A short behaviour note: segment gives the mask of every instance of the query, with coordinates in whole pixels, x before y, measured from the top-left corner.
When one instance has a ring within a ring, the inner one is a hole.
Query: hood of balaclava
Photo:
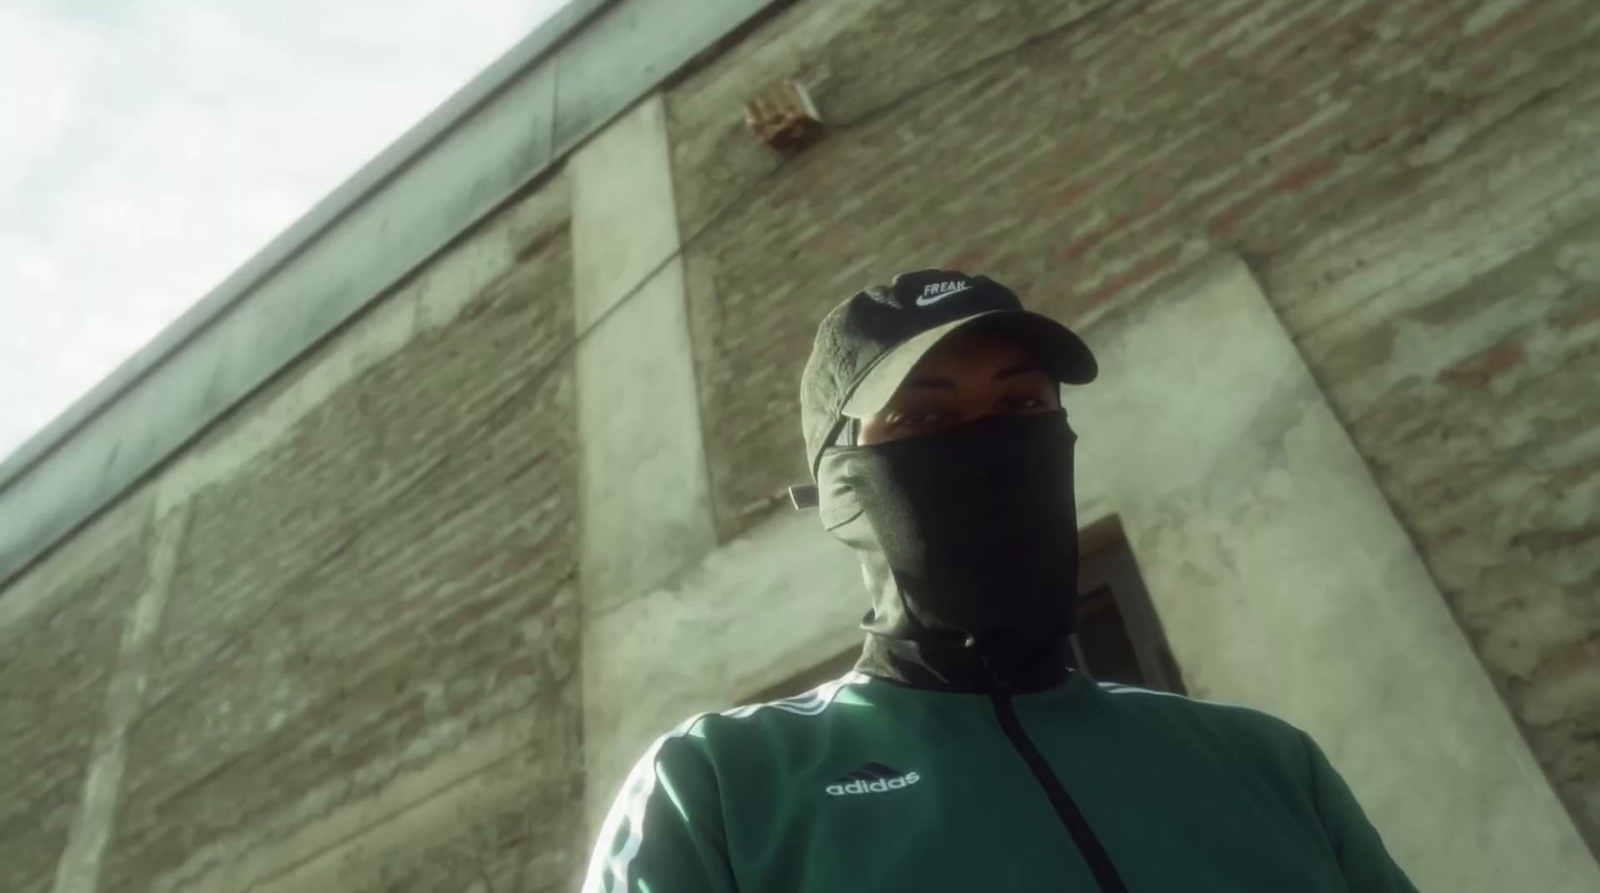
[[[1077,521],[1073,485],[1073,447],[1076,439],[1063,411],[1039,415],[984,418],[943,432],[879,444],[827,449],[818,467],[819,508],[826,528],[858,554],[873,603],[862,625],[870,634],[861,670],[912,684],[966,690],[1043,688],[1060,680],[1066,672],[1067,637],[1074,625],[1078,579]]]

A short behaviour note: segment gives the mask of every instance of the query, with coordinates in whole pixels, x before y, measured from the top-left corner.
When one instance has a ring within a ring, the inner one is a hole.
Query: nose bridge
[[[953,424],[968,424],[995,415],[996,411],[992,404],[980,406],[963,406],[957,417],[953,420]]]
[[[1003,386],[995,381],[988,369],[976,370],[979,374],[964,375],[956,379],[956,420],[960,423],[972,422],[998,413],[997,405],[1003,392]]]

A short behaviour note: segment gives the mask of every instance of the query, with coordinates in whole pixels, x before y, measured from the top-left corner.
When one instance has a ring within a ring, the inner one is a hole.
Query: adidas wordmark
[[[905,788],[920,782],[920,776],[914,771],[897,777],[870,781],[856,780],[831,784],[826,787],[827,793],[834,796],[844,796],[874,793],[884,793]]]

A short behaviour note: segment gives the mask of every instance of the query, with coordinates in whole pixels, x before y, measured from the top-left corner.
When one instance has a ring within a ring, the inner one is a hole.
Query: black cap
[[[835,439],[845,418],[866,418],[881,409],[920,359],[944,337],[976,323],[1001,329],[1026,344],[1045,371],[1062,383],[1080,385],[1093,381],[1098,373],[1095,358],[1083,341],[1067,327],[1046,316],[1026,311],[1014,291],[986,277],[933,269],[900,274],[887,286],[873,286],[862,290],[832,310],[820,325],[801,382],[802,421],[810,469],[814,474],[823,449]]]

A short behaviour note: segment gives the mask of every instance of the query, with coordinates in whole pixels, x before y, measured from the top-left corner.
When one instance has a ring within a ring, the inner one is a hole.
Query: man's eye
[[[1005,400],[1005,405],[1009,408],[1019,410],[1029,410],[1042,408],[1046,405],[1044,401],[1038,397],[1030,395],[1015,395]]]

